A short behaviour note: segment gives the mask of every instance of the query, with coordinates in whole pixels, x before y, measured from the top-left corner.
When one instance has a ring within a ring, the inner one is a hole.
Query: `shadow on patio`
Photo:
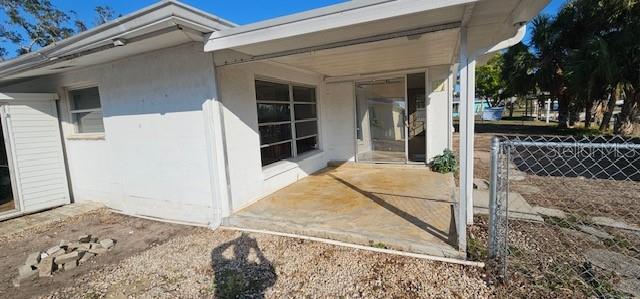
[[[457,250],[457,234],[455,228],[453,195],[455,186],[452,176],[434,173],[424,166],[347,164],[338,167],[330,167],[322,170],[266,197],[226,218],[224,222],[224,226],[289,233],[336,240],[356,244],[373,246],[437,256],[460,258],[464,255]]]

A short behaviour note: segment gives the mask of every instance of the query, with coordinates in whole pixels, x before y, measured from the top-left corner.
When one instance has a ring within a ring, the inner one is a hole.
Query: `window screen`
[[[255,85],[259,131],[260,135],[262,166],[264,166],[314,150],[318,148],[318,128],[316,94],[316,89],[312,87],[256,80]]]
[[[104,132],[103,117],[101,106],[99,91],[98,87],[89,87],[91,88],[77,89],[69,91],[69,95],[71,119],[75,127],[76,133],[100,133]]]

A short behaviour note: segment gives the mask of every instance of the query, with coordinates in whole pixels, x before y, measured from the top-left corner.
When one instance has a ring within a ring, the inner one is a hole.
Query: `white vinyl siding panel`
[[[8,128],[12,146],[15,169],[16,188],[23,207],[22,212],[29,212],[62,205],[70,203],[70,199],[56,108],[55,101],[21,101],[6,106]]]

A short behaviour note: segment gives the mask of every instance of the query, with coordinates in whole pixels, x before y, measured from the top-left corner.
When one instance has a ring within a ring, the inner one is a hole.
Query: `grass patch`
[[[628,239],[614,235],[614,239],[604,239],[603,241],[605,245],[606,246],[610,248],[619,249],[623,249],[631,251],[638,251],[635,247]]]
[[[233,270],[224,270],[220,273],[216,275],[220,275],[212,284],[212,291],[215,292],[216,296],[220,298],[239,298],[243,296],[248,290],[249,285],[245,279],[243,274],[237,271]]]
[[[488,250],[486,246],[479,240],[477,238],[469,237],[467,241],[467,254],[470,260],[483,261],[487,259],[488,257]]]
[[[565,218],[561,218],[549,216],[543,216],[545,223],[556,226],[564,228],[573,229],[577,229],[578,225],[589,225],[593,224],[590,218],[583,216],[575,214],[570,214]]]
[[[585,282],[591,287],[592,295],[595,295],[599,298],[623,298],[625,297],[623,293],[616,290],[614,285],[609,281],[616,275],[612,273],[605,277],[600,277],[596,274],[592,265],[588,261],[580,267],[581,275]]]
[[[374,241],[370,240],[369,242],[369,246],[374,248],[383,249],[389,249],[385,244],[380,242],[376,243]]]

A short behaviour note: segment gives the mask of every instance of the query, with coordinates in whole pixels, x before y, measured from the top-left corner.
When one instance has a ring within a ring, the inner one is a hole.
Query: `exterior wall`
[[[44,77],[36,80],[1,89],[6,92],[58,92],[60,96],[59,106],[74,201],[99,201],[126,213],[194,223],[215,225],[221,219],[215,219],[219,211],[214,208],[214,189],[212,168],[213,160],[207,134],[207,122],[211,119],[202,109],[210,104],[216,92],[211,54],[202,52],[202,43],[192,43],[164,49],[76,71]],[[105,131],[104,136],[83,137],[74,133],[74,128],[70,123],[65,88],[97,83],[100,93]]]
[[[325,101],[323,81],[321,76],[276,64],[256,62],[244,64],[226,66],[217,68],[217,76],[220,89],[220,100],[224,106],[223,111],[224,129],[226,133],[226,142],[229,178],[229,183],[231,187],[231,211],[236,211],[273,192],[325,167],[327,163],[327,157],[325,135],[328,121],[325,117]],[[262,168],[261,162],[256,99],[254,82],[257,77],[265,77],[277,80],[316,86],[319,116],[319,138],[320,150],[307,153],[293,160],[279,162]]]

